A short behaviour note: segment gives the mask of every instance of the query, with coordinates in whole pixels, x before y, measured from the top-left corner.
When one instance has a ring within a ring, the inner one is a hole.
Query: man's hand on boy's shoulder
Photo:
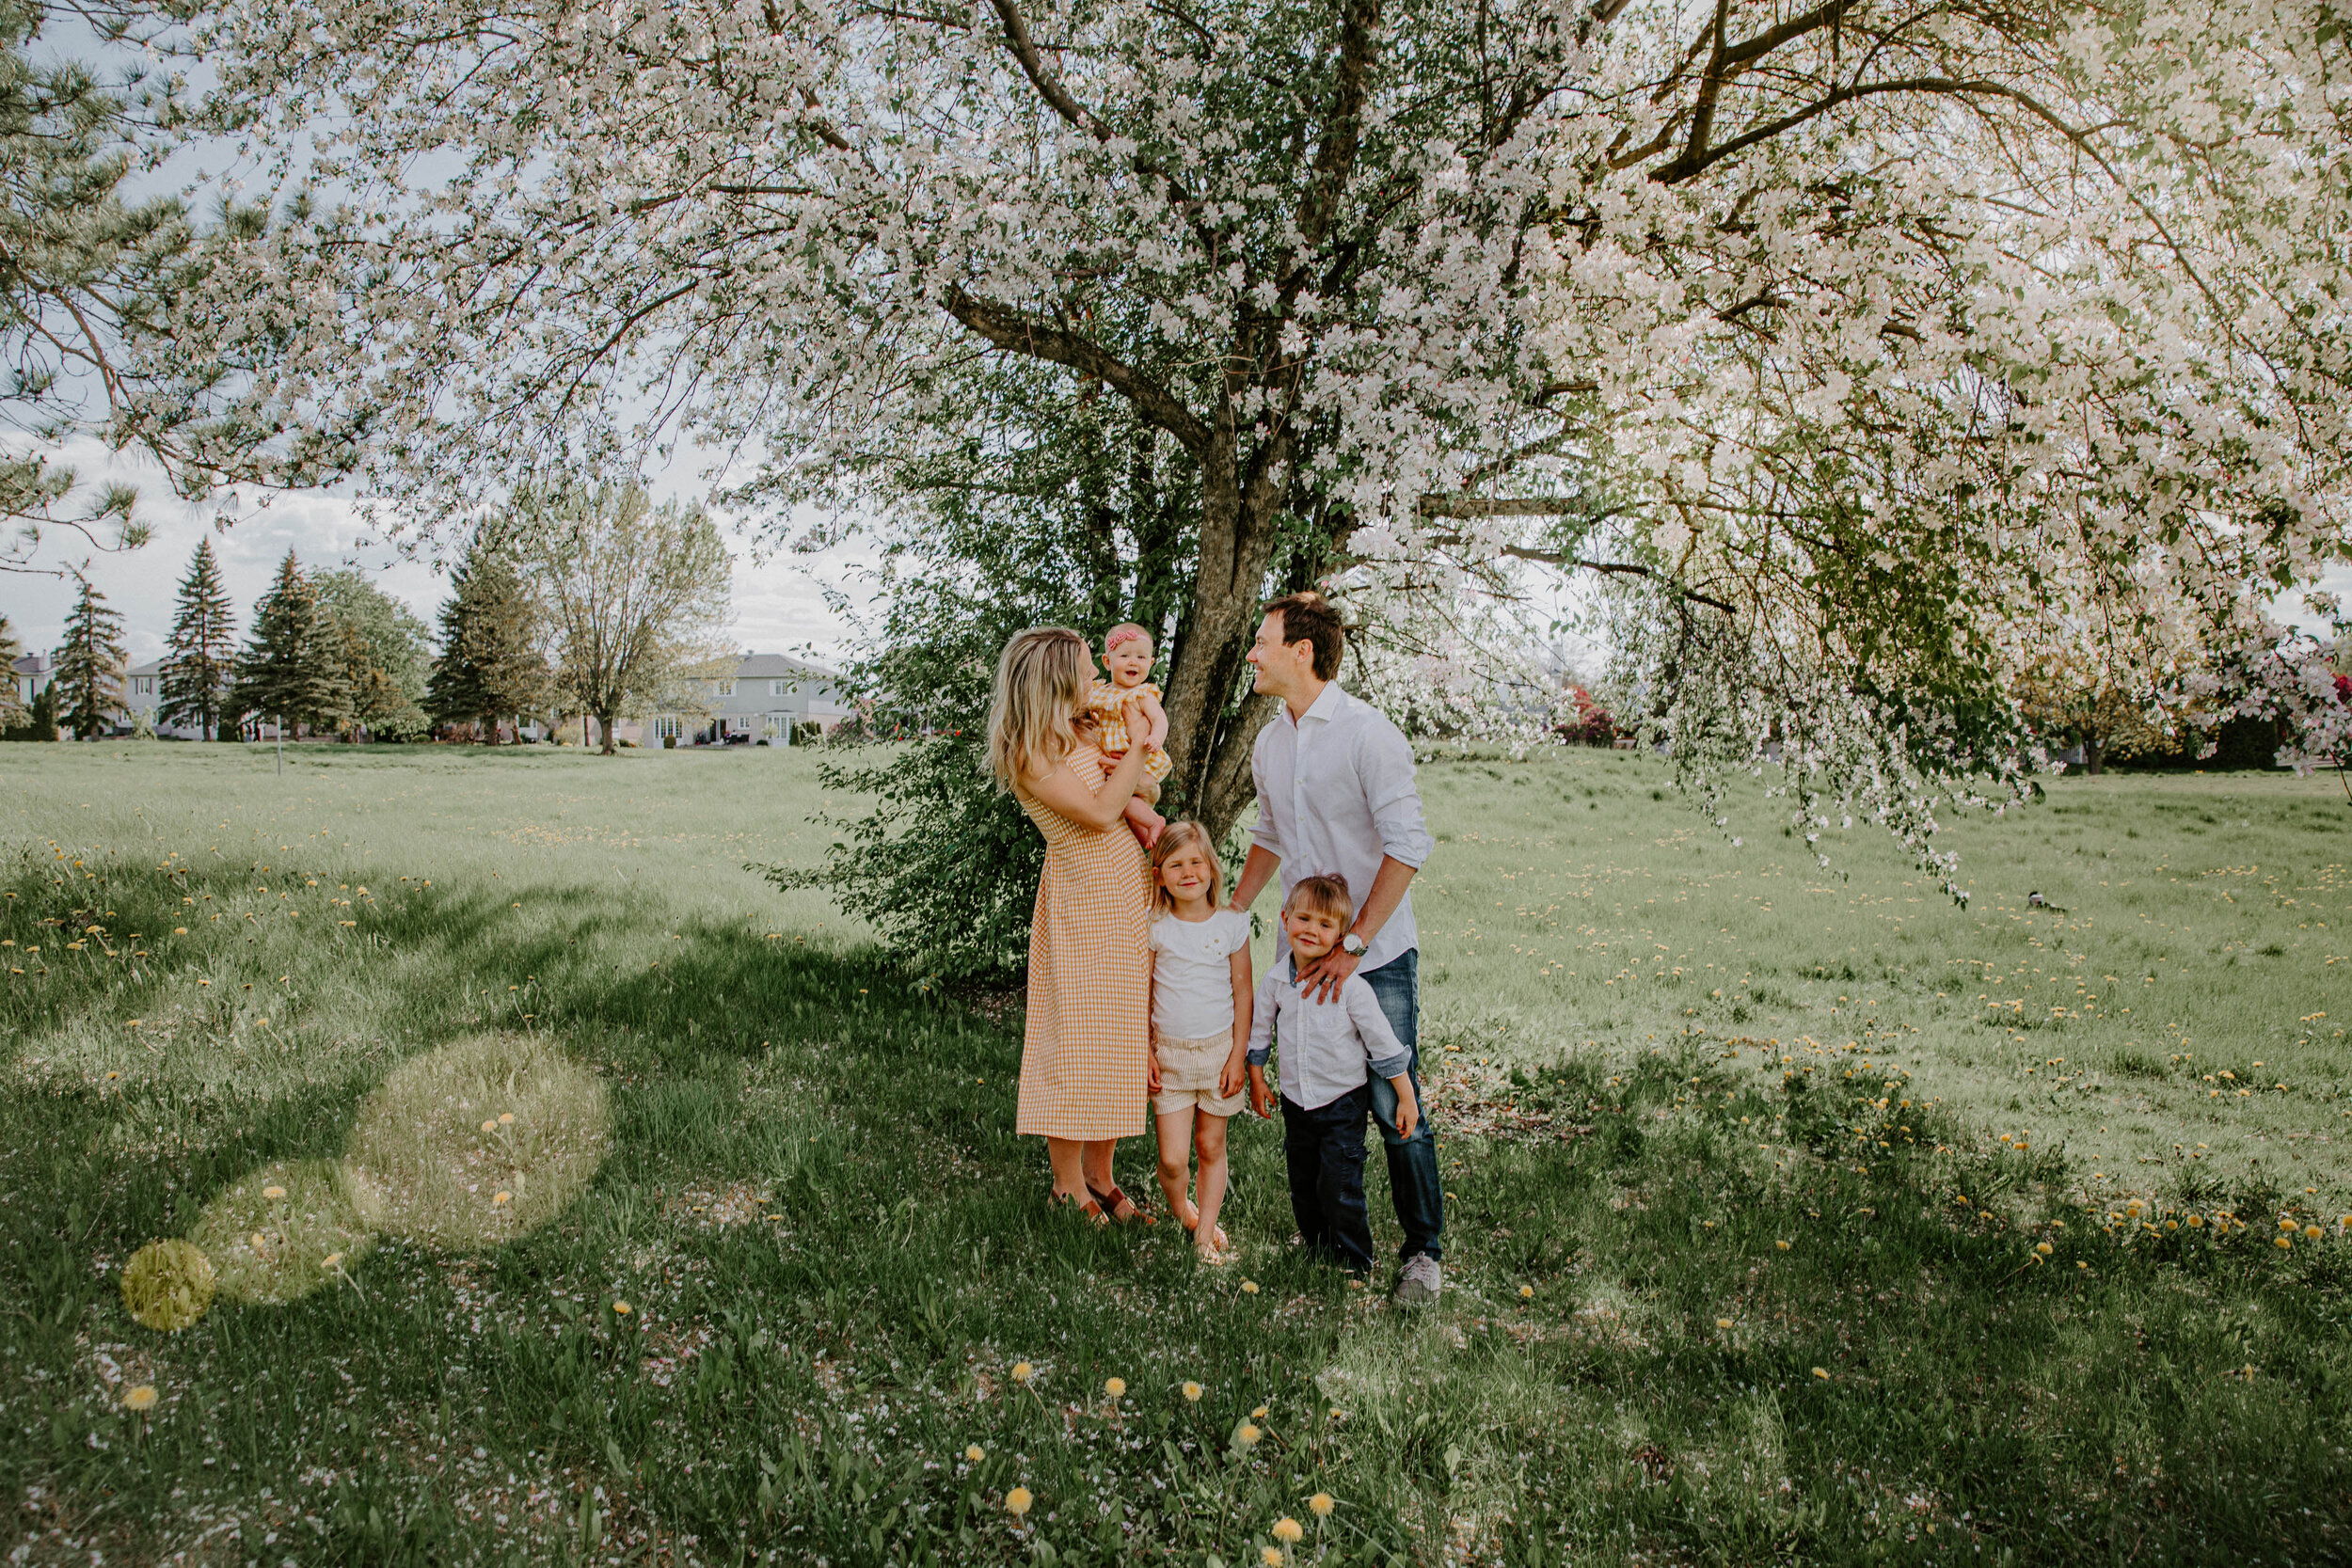
[[[1351,955],[1336,947],[1309,964],[1297,976],[1301,994],[1317,1003],[1326,1002],[1337,995],[1346,980],[1354,974],[1360,961],[1360,955]]]

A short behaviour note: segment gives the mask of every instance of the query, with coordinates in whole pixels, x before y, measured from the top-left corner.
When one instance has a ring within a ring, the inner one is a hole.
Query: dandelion
[[[1008,1511],[1016,1517],[1024,1516],[1030,1509],[1034,1500],[1033,1494],[1025,1486],[1017,1485],[1006,1495],[1005,1505]]]
[[[143,1384],[126,1390],[120,1401],[123,1407],[134,1412],[143,1412],[151,1408],[157,1402],[157,1391],[152,1386]]]
[[[1776,1249],[1784,1252],[1789,1250],[1790,1244],[1787,1240],[1779,1240],[1775,1242]]]
[[[1328,1517],[1335,1508],[1335,1499],[1327,1492],[1317,1492],[1308,1501],[1308,1506],[1311,1512],[1320,1519]]]
[[[494,1132],[497,1125],[494,1119],[485,1119],[481,1125],[481,1131],[485,1133]]]
[[[973,1464],[981,1463],[985,1457],[985,1451],[978,1444],[968,1445],[964,1452],[964,1459]]]
[[[2053,1254],[2054,1249],[2051,1243],[2045,1241],[2037,1244],[2034,1250],[2037,1255],[2047,1258]]]
[[[1519,1293],[1522,1298],[1532,1298],[1535,1292],[1532,1285],[1522,1284],[1519,1288]]]
[[[2290,1231],[2296,1228],[2295,1223],[2292,1219],[2282,1218],[2278,1222],[2280,1231]]]
[[[326,1269],[334,1269],[339,1267],[342,1261],[344,1255],[341,1252],[332,1252],[321,1259],[321,1268]]]
[[[1115,1376],[1105,1379],[1104,1391],[1111,1399],[1116,1400],[1123,1396],[1126,1391],[1127,1386],[1122,1378]]]
[[[505,1205],[512,1200],[512,1193],[501,1190],[494,1195],[492,1201],[494,1207]]]
[[[262,1194],[264,1198],[272,1201],[282,1200],[286,1196],[286,1190],[281,1186],[273,1184],[264,1188]]]
[[[1243,1293],[1253,1294],[1259,1293],[1260,1288],[1256,1282],[1245,1278],[1239,1286]]]
[[[2304,1227],[2303,1233],[2307,1239],[2315,1241],[2321,1238],[2323,1233],[2321,1227],[2315,1224],[2311,1224]]]
[[[1251,1411],[1251,1419],[1256,1420],[1264,1420],[1269,1415],[1269,1407],[1262,1404]]]
[[[1235,1442],[1244,1448],[1255,1447],[1263,1435],[1262,1430],[1250,1422],[1245,1422],[1237,1430],[1234,1435]]]
[[[633,1308],[627,1301],[615,1301],[612,1308],[616,1315],[625,1317],[631,1314]]]
[[[174,927],[174,934],[179,935],[187,934],[188,927]]]
[[[1031,1381],[1034,1375],[1034,1369],[1031,1363],[1025,1360],[1015,1363],[1010,1370],[1010,1375],[1015,1382],[1025,1385]]]
[[[512,1125],[516,1118],[513,1113],[509,1112],[501,1115],[497,1119],[501,1125]]]
[[[2192,1228],[2198,1228],[2202,1227],[2203,1223],[2201,1217],[2196,1214],[2185,1215],[2184,1223]]]
[[[1260,1554],[1261,1561],[1264,1568],[1280,1568],[1284,1560],[1284,1555],[1279,1547],[1270,1545],[1262,1548]]]
[[[1730,1330],[1734,1325],[1734,1320],[1726,1317],[1719,1317],[1715,1322],[1716,1327],[1720,1330]]]
[[[2274,1238],[2274,1245],[2282,1250],[2291,1250],[2293,1243],[2289,1236],[2282,1234]]]
[[[1817,1366],[1811,1369],[1812,1375],[1818,1379],[1828,1380],[1830,1376],[1829,1372],[1823,1368]]]
[[[1295,1544],[1303,1539],[1304,1528],[1295,1519],[1286,1516],[1278,1520],[1270,1530],[1275,1539],[1287,1544]]]
[[[1182,1386],[1181,1391],[1184,1399],[1189,1402],[1198,1403],[1202,1397],[1204,1391],[1201,1385],[1196,1381],[1186,1381]]]

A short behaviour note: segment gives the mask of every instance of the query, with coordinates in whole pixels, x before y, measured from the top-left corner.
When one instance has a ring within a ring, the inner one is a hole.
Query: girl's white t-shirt
[[[1199,1039],[1228,1034],[1235,1021],[1230,958],[1234,952],[1246,949],[1251,937],[1248,914],[1221,909],[1203,921],[1187,923],[1164,911],[1151,921],[1148,937],[1154,955],[1152,1025],[1158,1037],[1174,1039]]]

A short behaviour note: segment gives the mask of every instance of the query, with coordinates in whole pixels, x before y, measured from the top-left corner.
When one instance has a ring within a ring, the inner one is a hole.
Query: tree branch
[[[1100,380],[1128,399],[1147,421],[1168,432],[1197,457],[1207,451],[1213,434],[1181,401],[1162,386],[1122,361],[1090,339],[1070,331],[1051,320],[969,294],[959,285],[951,285],[943,305],[952,318],[998,348],[1065,366]]]

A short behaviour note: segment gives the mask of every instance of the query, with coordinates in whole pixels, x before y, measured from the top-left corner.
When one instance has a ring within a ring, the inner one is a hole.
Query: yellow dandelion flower
[[[1714,1322],[1719,1330],[1730,1330],[1734,1325],[1734,1320],[1726,1317],[1720,1317]]]
[[[1263,1568],[1281,1568],[1285,1557],[1279,1547],[1269,1545],[1261,1549],[1260,1558]]]
[[[2295,1223],[2292,1219],[2282,1218],[2278,1222],[2280,1231],[2290,1231],[2296,1228]]]
[[[1122,1397],[1126,1390],[1127,1386],[1122,1378],[1113,1376],[1105,1380],[1104,1390],[1109,1397],[1115,1400]]]
[[[333,1269],[339,1266],[342,1261],[343,1254],[340,1252],[335,1252],[327,1255],[321,1259],[321,1267],[326,1269]]]
[[[512,1201],[512,1193],[501,1190],[494,1195],[492,1200],[494,1206],[502,1206]]]
[[[2185,1217],[2185,1223],[2192,1228],[2201,1227],[2204,1222],[2200,1215],[2190,1214]]]
[[[1522,1284],[1519,1288],[1519,1293],[1522,1298],[1532,1298],[1535,1292],[1532,1285]]]
[[[2045,1258],[2051,1256],[2054,1252],[2054,1248],[2050,1243],[2045,1241],[2036,1244],[2035,1254]]]
[[[975,1464],[981,1463],[985,1457],[984,1449],[977,1444],[968,1445],[964,1452],[964,1458],[969,1462]]]
[[[2282,1234],[2274,1238],[2274,1243],[2277,1247],[2283,1250],[2291,1249],[2293,1244],[2291,1238],[2286,1235]]]
[[[1025,1385],[1034,1377],[1034,1369],[1031,1363],[1025,1360],[1014,1363],[1010,1370],[1010,1375],[1014,1381]]]
[[[1204,1394],[1203,1386],[1196,1381],[1186,1381],[1182,1386],[1181,1390],[1184,1397],[1188,1402],[1199,1402]]]
[[[151,1385],[142,1384],[126,1390],[120,1401],[123,1407],[134,1412],[143,1412],[151,1408],[157,1402],[158,1397],[156,1389]]]
[[[1287,1544],[1295,1544],[1303,1539],[1304,1528],[1295,1519],[1286,1516],[1278,1520],[1270,1530],[1275,1539]]]
[[[627,1301],[615,1301],[613,1305],[613,1311],[620,1316],[628,1316],[634,1310]]]
[[[2320,1239],[2323,1233],[2321,1227],[2314,1223],[2304,1227],[2303,1233],[2306,1238],[2314,1241]]]
[[[273,1184],[264,1188],[262,1194],[265,1199],[273,1201],[283,1199],[286,1196],[286,1190],[281,1186]]]
[[[1817,1366],[1811,1369],[1812,1375],[1818,1379],[1828,1380],[1830,1376],[1829,1372],[1824,1369]]]
[[[485,1119],[481,1125],[481,1131],[485,1133],[494,1132],[497,1124],[494,1119]]]
[[[516,1118],[512,1112],[501,1114],[497,1119],[501,1125],[512,1125]]]
[[[1307,1501],[1310,1512],[1319,1518],[1327,1518],[1335,1507],[1335,1500],[1327,1492],[1317,1492]]]
[[[1250,1418],[1254,1420],[1264,1420],[1269,1415],[1269,1407],[1262,1404],[1252,1410]]]
[[[1260,1429],[1252,1423],[1245,1422],[1235,1432],[1235,1441],[1245,1448],[1254,1447],[1260,1440],[1263,1434]]]
[[[187,934],[188,928],[182,927],[174,927],[174,934]]]
[[[1024,1516],[1030,1509],[1034,1500],[1033,1494],[1025,1486],[1017,1485],[1006,1495],[1005,1505],[1008,1511],[1017,1517]]]
[[[1790,1244],[1787,1240],[1779,1240],[1775,1242],[1776,1249],[1783,1252],[1789,1250]]]
[[[1244,1293],[1254,1294],[1259,1293],[1260,1288],[1256,1282],[1245,1278],[1240,1285],[1240,1289]]]

